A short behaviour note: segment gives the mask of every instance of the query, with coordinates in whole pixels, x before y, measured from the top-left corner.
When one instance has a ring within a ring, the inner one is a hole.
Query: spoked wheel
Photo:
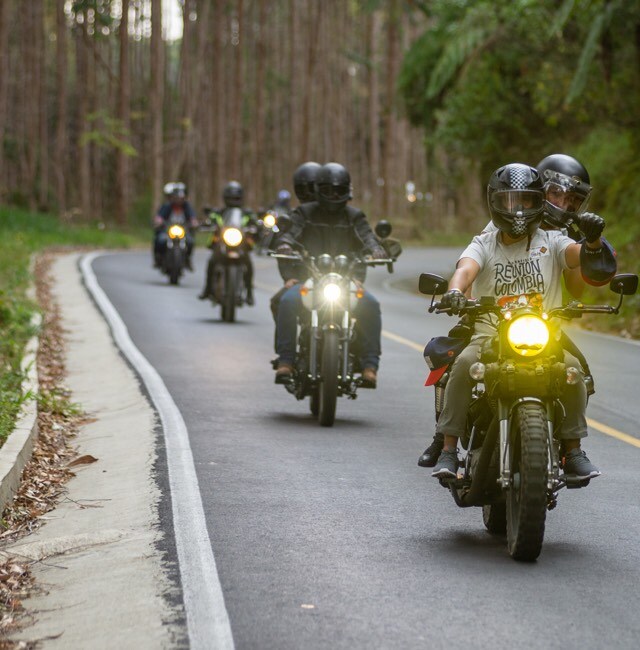
[[[484,506],[482,511],[483,515],[483,522],[489,533],[496,535],[504,535],[507,529],[506,514],[506,503],[502,502],[501,502]]]
[[[334,422],[335,417],[338,389],[339,345],[339,333],[335,330],[330,329],[325,331],[323,339],[321,361],[321,380],[318,390],[318,398],[319,406],[318,415],[319,421],[322,426],[332,426]]]
[[[517,407],[514,424],[518,427],[520,435],[513,438],[510,449],[512,476],[512,485],[508,491],[506,507],[507,531],[507,541],[509,553],[514,559],[524,561],[534,561],[540,554],[543,542],[547,507],[547,467],[548,457],[547,422],[544,408],[539,404],[522,404]]]

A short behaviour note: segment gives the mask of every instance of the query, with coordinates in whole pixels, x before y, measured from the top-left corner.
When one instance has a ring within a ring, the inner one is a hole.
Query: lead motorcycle
[[[247,258],[254,245],[256,233],[255,227],[244,224],[243,213],[239,207],[229,207],[223,211],[221,221],[212,225],[213,234],[211,246],[214,263],[212,289],[213,287],[212,303],[220,305],[222,321],[234,323],[237,309],[246,303],[247,291],[245,280],[246,264]],[[206,207],[205,212],[208,216],[214,212]]]
[[[563,348],[575,353],[575,348],[560,328],[560,323],[579,318],[588,313],[618,314],[624,296],[637,293],[638,275],[618,274],[610,281],[610,289],[620,295],[618,305],[586,305],[578,301],[545,312],[522,296],[512,303],[499,306],[491,296],[470,302],[460,312],[471,327],[480,318],[490,314],[498,332],[481,347],[479,360],[470,367],[470,375],[476,383],[468,413],[466,430],[460,441],[467,454],[462,463],[462,472],[456,479],[440,479],[441,484],[449,489],[458,507],[482,506],[484,526],[492,533],[506,534],[509,554],[516,560],[533,561],[540,555],[543,542],[546,513],[557,505],[557,494],[563,488],[582,488],[591,480],[563,475],[560,443],[557,437],[564,415],[561,399],[566,385],[581,381],[581,369],[565,366]],[[419,292],[432,296],[429,312],[451,313],[450,309],[440,309],[434,297],[447,291],[448,283],[441,276],[422,273],[419,283]],[[444,389],[448,375],[445,371],[435,389]]]
[[[356,400],[358,388],[372,388],[354,375],[360,371],[356,322],[353,313],[365,290],[353,280],[354,271],[359,265],[372,266],[385,265],[391,274],[397,255],[384,259],[373,259],[357,256],[323,254],[317,257],[310,256],[304,251],[292,254],[269,253],[273,258],[300,262],[308,269],[310,277],[304,283],[301,292],[304,314],[299,317],[295,369],[291,381],[285,384],[285,389],[299,400],[309,397],[311,412],[323,427],[334,425],[338,397],[344,396]],[[391,226],[386,222],[379,222],[375,231],[384,247],[386,237],[391,233]],[[289,221],[281,218],[277,222],[282,231],[286,231]],[[274,360],[274,369],[278,363]]]

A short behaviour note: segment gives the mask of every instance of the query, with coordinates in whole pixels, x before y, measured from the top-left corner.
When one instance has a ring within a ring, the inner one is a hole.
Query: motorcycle
[[[214,304],[219,304],[221,308],[221,319],[226,322],[234,322],[237,308],[243,306],[246,302],[247,292],[245,282],[246,259],[253,247],[256,231],[254,227],[243,225],[243,211],[235,206],[224,210],[222,223],[214,225],[212,242],[211,246],[215,263],[213,270],[213,295],[211,299]],[[204,210],[209,215],[211,210]]]
[[[169,277],[170,284],[177,285],[185,269],[187,256],[186,229],[184,218],[172,217],[170,221],[165,227],[166,231],[167,239],[165,251],[162,260],[161,271]]]
[[[290,381],[285,384],[286,390],[300,400],[308,396],[310,400],[310,410],[322,426],[331,427],[334,423],[338,397],[344,396],[356,400],[358,388],[373,388],[354,375],[360,370],[356,321],[352,314],[365,290],[353,280],[354,271],[359,265],[374,266],[385,265],[391,274],[396,257],[374,259],[343,255],[332,256],[326,253],[314,258],[303,251],[294,254],[269,253],[273,258],[300,262],[308,269],[310,277],[304,283],[301,290],[302,303],[305,309],[304,314],[299,318],[295,370]],[[392,227],[386,222],[380,222],[376,227],[376,234],[380,237],[387,237]],[[285,232],[290,221],[280,218],[277,224]],[[274,369],[278,363],[273,360]]]
[[[258,242],[255,250],[257,255],[263,255],[269,251],[274,240],[279,230],[277,223],[279,212],[277,208],[272,208],[263,214],[258,223],[259,225],[259,231]]]
[[[585,487],[591,480],[563,474],[560,442],[557,437],[565,412],[561,400],[565,386],[581,381],[580,369],[565,365],[563,349],[573,353],[578,349],[560,328],[560,322],[579,318],[588,313],[618,314],[624,296],[636,294],[639,276],[631,274],[618,274],[610,281],[610,290],[620,295],[618,305],[586,305],[578,301],[545,312],[539,305],[531,304],[524,295],[513,302],[499,305],[492,296],[470,301],[460,312],[471,327],[482,316],[491,315],[498,332],[481,347],[479,361],[471,365],[469,373],[475,384],[472,401],[468,411],[466,431],[459,441],[466,453],[461,465],[463,471],[454,479],[440,479],[440,484],[449,489],[458,507],[482,507],[484,526],[493,534],[506,534],[509,554],[516,560],[534,561],[541,552],[544,535],[546,512],[556,507],[558,492],[564,487],[575,489]],[[419,292],[432,296],[429,312],[451,313],[451,309],[442,309],[434,297],[447,291],[448,282],[435,274],[421,274],[419,282]],[[436,384],[436,390],[444,390],[449,373],[447,369]],[[590,376],[584,376],[590,394],[594,392]],[[436,396],[436,412],[440,408]]]

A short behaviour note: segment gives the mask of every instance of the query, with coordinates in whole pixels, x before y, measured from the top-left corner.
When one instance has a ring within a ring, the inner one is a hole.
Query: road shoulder
[[[180,634],[178,621],[183,617],[169,602],[176,597],[176,590],[163,563],[159,511],[161,495],[153,475],[156,459],[155,414],[141,390],[135,375],[122,358],[112,340],[107,326],[87,294],[77,267],[79,254],[60,256],[53,264],[54,294],[60,308],[66,343],[67,387],[71,392],[71,401],[78,403],[92,420],[80,428],[76,442],[79,455],[92,455],[98,462],[73,469],[77,475],[68,482],[66,496],[39,530],[3,551],[38,561],[31,569],[43,592],[23,602],[36,622],[13,637],[17,640],[47,639],[48,648],[118,647],[161,648],[175,647]]]

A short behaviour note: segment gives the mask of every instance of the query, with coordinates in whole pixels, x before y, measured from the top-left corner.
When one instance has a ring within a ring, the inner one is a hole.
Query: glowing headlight
[[[263,224],[268,228],[272,228],[276,224],[276,220],[275,216],[271,213],[267,213],[264,217],[263,220]]]
[[[235,228],[227,228],[223,233],[223,239],[226,245],[231,247],[235,247],[239,245],[242,241],[243,237],[242,233],[239,229]]]
[[[323,290],[323,294],[325,299],[330,302],[335,302],[340,298],[341,294],[341,289],[339,285],[333,283],[329,283],[324,286]]]
[[[507,333],[507,339],[513,351],[522,356],[529,357],[539,354],[545,347],[549,340],[549,332],[547,324],[540,318],[536,316],[521,316],[510,323]]]
[[[168,234],[171,239],[182,239],[185,235],[185,231],[183,227],[179,225],[175,224],[171,226],[168,231]]]

